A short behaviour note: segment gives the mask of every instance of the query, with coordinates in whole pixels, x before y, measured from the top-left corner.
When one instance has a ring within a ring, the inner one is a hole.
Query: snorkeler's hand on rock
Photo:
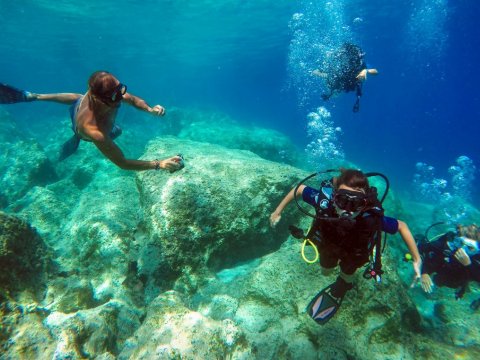
[[[160,116],[164,116],[166,112],[165,109],[165,108],[160,105],[155,105],[154,107],[149,110],[149,112],[153,115]]]
[[[182,158],[182,157],[177,155],[173,157],[165,159],[160,161],[160,168],[168,171],[172,173],[181,169],[184,167],[184,162]]]
[[[270,223],[271,227],[275,227],[277,225],[281,218],[281,214],[277,212],[273,212],[270,217]]]
[[[422,274],[421,277],[421,285],[423,290],[427,293],[432,293],[433,291],[433,283],[430,276],[427,274]]]

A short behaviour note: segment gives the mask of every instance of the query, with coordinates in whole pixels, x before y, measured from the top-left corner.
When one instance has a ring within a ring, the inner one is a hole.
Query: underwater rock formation
[[[0,113],[0,141],[3,156],[0,157],[0,174],[2,174],[2,185],[0,189],[0,208],[6,208],[8,204],[20,198],[32,187],[38,185],[44,185],[52,182],[58,179],[53,166],[40,145],[36,141],[27,138],[20,130],[16,128],[15,124],[6,113]]]
[[[132,338],[128,339],[118,358],[123,360],[132,359],[173,359],[177,358],[188,359],[208,359],[247,358],[250,353],[248,347],[244,347],[245,343],[244,335],[233,320],[227,319],[218,321],[191,310],[183,302],[180,294],[170,290],[159,296],[150,303],[145,320]]]
[[[150,275],[157,279],[167,280],[186,273],[220,269],[261,255],[278,249],[284,238],[278,237],[279,231],[286,231],[286,225],[280,226],[279,230],[273,231],[269,229],[269,215],[286,192],[306,174],[297,169],[265,160],[249,151],[232,150],[217,145],[170,138],[165,138],[149,143],[144,158],[162,158],[176,149],[181,150],[185,157],[186,167],[173,175],[163,172],[138,172],[137,177],[137,184],[143,209],[146,232],[139,250],[139,268],[142,273]],[[285,215],[287,225],[290,216],[288,211]]]
[[[335,280],[335,275],[323,277],[317,264],[309,265],[301,261],[299,241],[288,236],[288,224],[308,227],[309,219],[301,216],[293,204],[286,209],[276,230],[269,227],[268,216],[290,188],[307,175],[302,170],[263,159],[249,151],[235,150],[215,145],[170,137],[152,140],[145,152],[144,159],[163,158],[181,152],[185,157],[185,169],[172,174],[162,171],[124,172],[100,156],[95,148],[86,143],[71,159],[56,165],[62,179],[52,184],[33,187],[20,199],[11,203],[7,209],[30,222],[53,249],[57,268],[51,272],[42,297],[17,297],[0,305],[0,357],[8,359],[170,359],[174,358],[231,359],[368,359],[381,357],[390,359],[447,358],[478,358],[480,346],[476,316],[469,316],[452,306],[445,306],[441,327],[432,326],[433,320],[418,312],[411,298],[415,289],[407,288],[412,274],[411,264],[401,261],[404,249],[398,236],[391,237],[385,251],[383,284],[377,286],[357,275],[355,288],[348,293],[337,315],[326,326],[319,326],[306,315],[305,306],[318,291]],[[399,200],[391,192],[385,205],[389,215],[408,220]],[[383,195],[381,178],[371,181]],[[418,206],[408,207],[410,213],[417,218]],[[19,283],[23,290],[28,285]]]
[[[0,212],[0,270],[0,293],[6,292],[13,293],[27,288],[37,290],[41,288],[45,283],[46,279],[46,271],[48,263],[48,251],[46,246],[42,239],[34,229],[27,223],[16,217]]]
[[[175,134],[180,138],[196,141],[216,144],[233,149],[248,150],[260,156],[265,159],[293,165],[300,164],[299,151],[292,142],[289,137],[275,130],[253,126],[248,127],[240,124],[225,114],[213,112],[207,113],[190,110],[176,109],[168,114],[173,118],[172,122],[180,125]]]

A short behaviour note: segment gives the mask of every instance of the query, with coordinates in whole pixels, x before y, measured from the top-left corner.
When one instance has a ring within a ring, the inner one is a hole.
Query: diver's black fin
[[[351,289],[353,285],[344,281],[343,279],[339,277],[336,282],[332,283],[317,294],[311,301],[307,307],[306,310],[310,317],[319,324],[322,325],[326,324],[335,314],[338,310],[347,291]]]
[[[0,83],[0,104],[11,104],[21,102],[27,102],[35,100],[33,97],[28,97],[28,91],[21,90],[6,84]]]
[[[311,301],[307,307],[307,312],[310,317],[319,324],[323,325],[329,321],[335,314],[340,306],[342,299],[339,300],[333,297],[329,292],[332,286],[330,285],[318,293]]]
[[[75,153],[78,148],[80,142],[80,138],[75,134],[67,141],[62,145],[61,153],[60,153],[58,161],[61,161],[65,159],[74,153]]]

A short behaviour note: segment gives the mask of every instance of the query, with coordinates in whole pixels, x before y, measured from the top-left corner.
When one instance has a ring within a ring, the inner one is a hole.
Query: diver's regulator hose
[[[302,245],[301,254],[304,261],[309,264],[312,264],[317,262],[319,258],[319,254],[318,250],[316,246],[310,239],[306,238],[305,238],[303,243]],[[315,258],[312,260],[308,259],[305,254],[305,247],[307,246],[307,242],[314,250],[315,254]]]

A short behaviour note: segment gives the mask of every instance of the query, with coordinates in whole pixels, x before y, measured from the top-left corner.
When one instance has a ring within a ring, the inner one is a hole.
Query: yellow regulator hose
[[[317,248],[313,242],[310,239],[306,238],[305,238],[302,246],[301,253],[303,260],[309,264],[312,264],[317,262],[319,258],[319,253]],[[308,259],[305,254],[305,247],[307,246],[307,242],[314,250],[315,254],[315,258],[312,260]]]

